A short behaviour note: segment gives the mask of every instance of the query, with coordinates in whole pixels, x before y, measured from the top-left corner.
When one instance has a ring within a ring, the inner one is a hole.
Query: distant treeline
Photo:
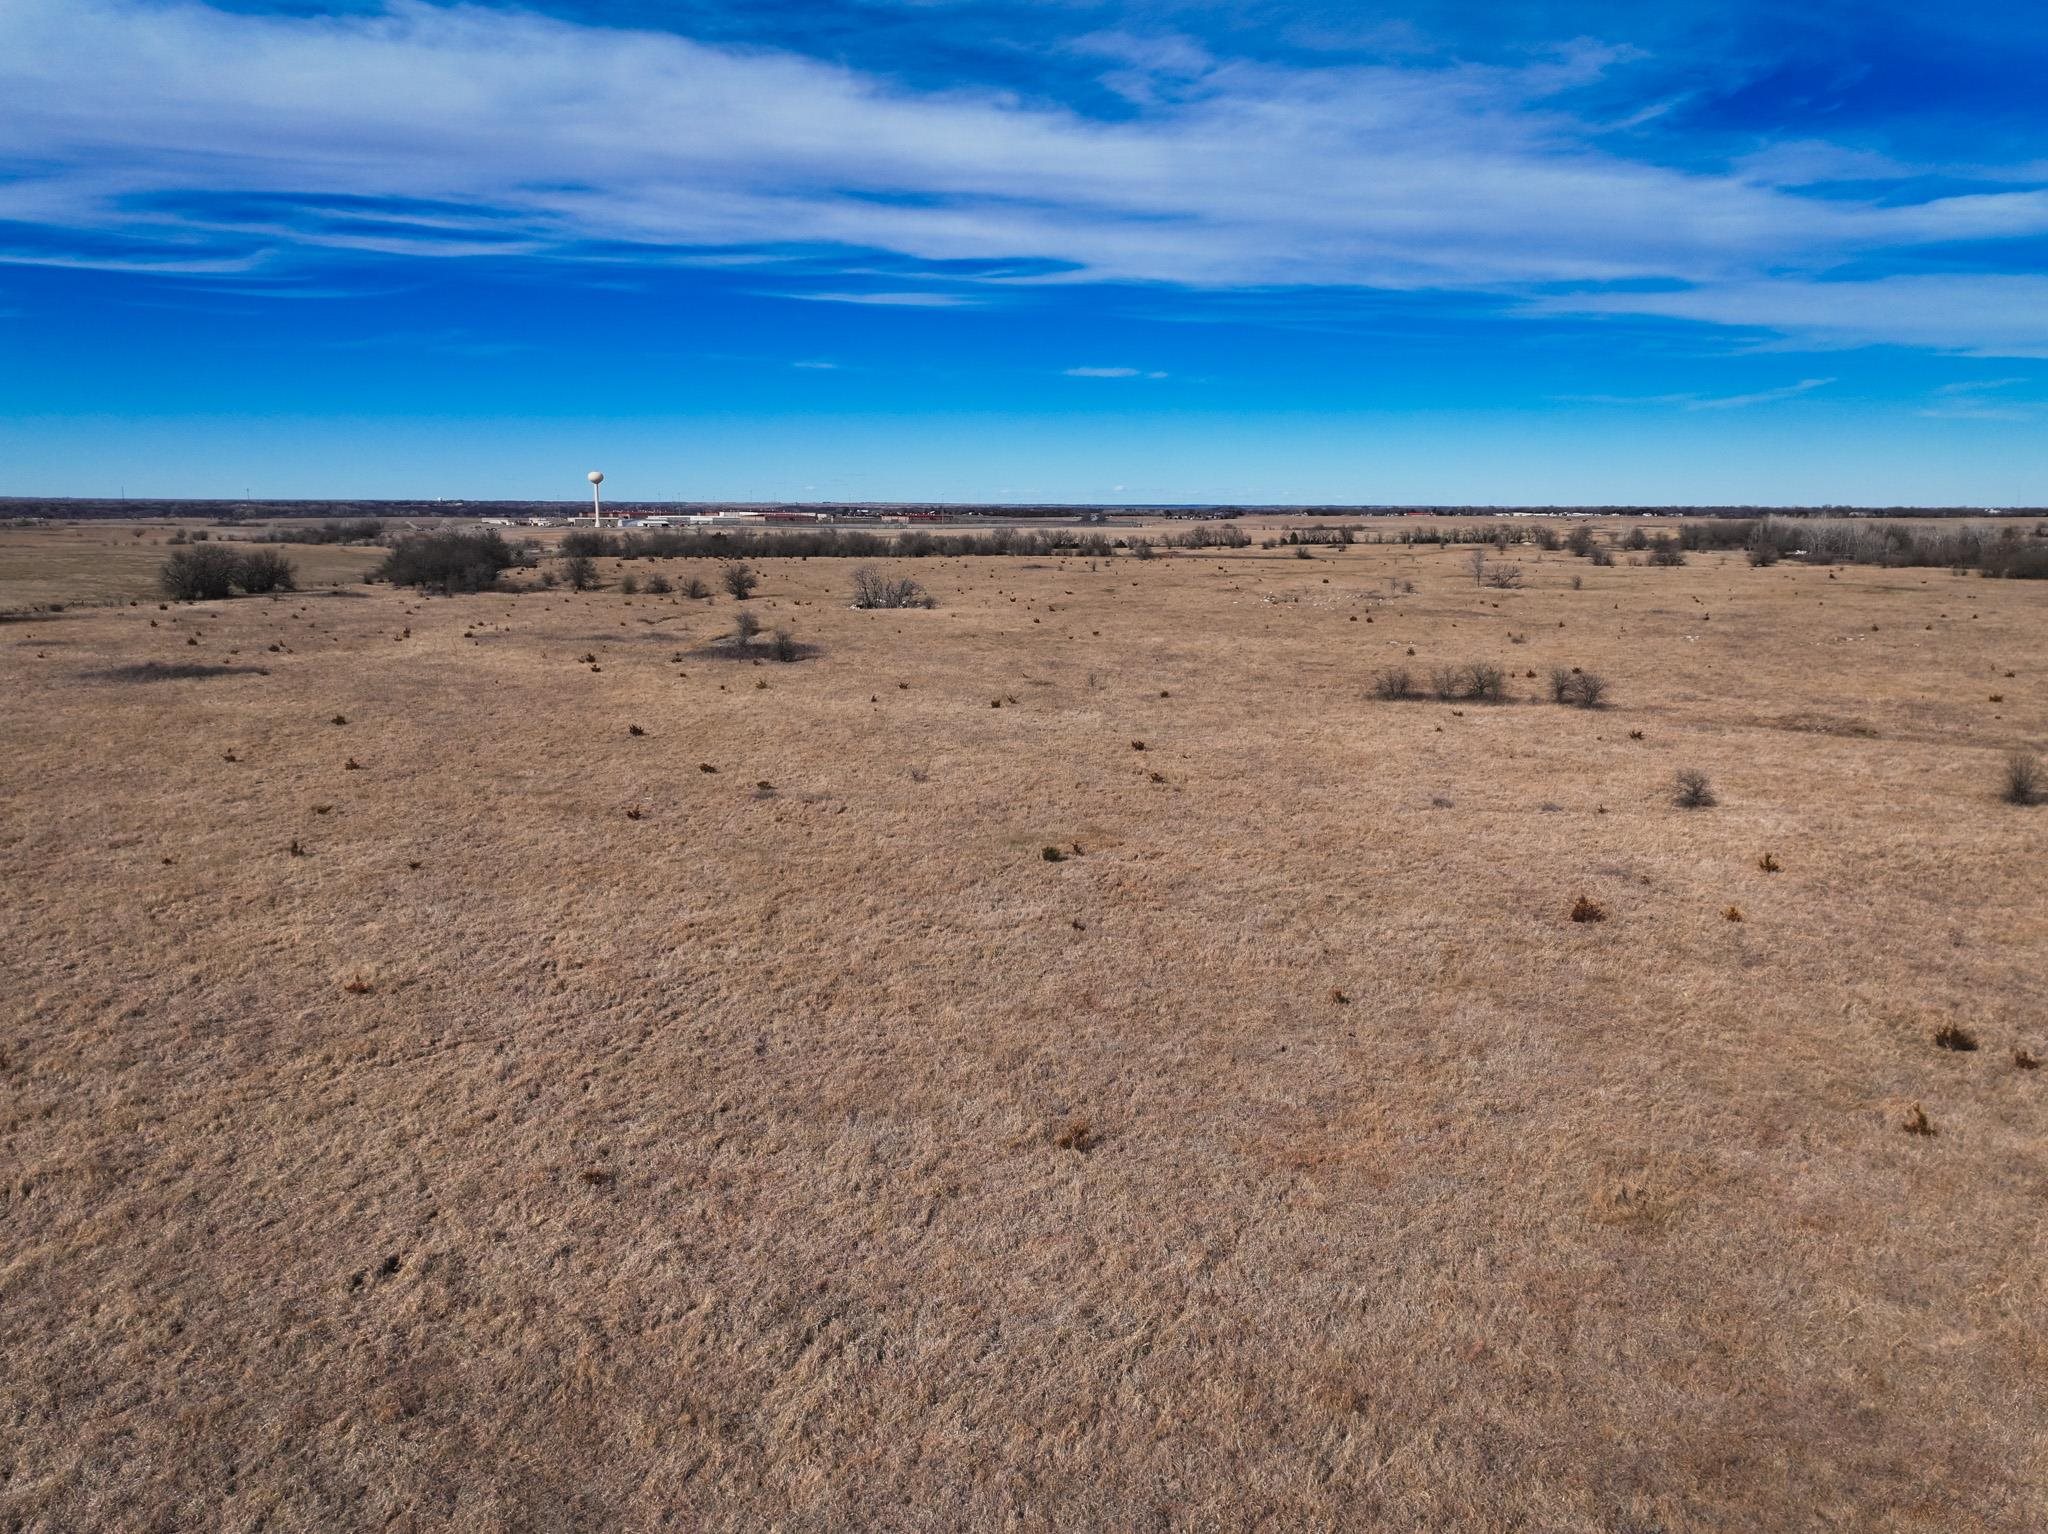
[[[377,518],[353,518],[342,520],[318,520],[294,527],[271,529],[253,541],[284,544],[382,544],[388,536],[384,522]]]
[[[558,551],[566,557],[763,559],[797,557],[852,558],[901,558],[1070,554],[1109,558],[1118,548],[1159,547],[1190,548],[1245,547],[1253,540],[1233,523],[1202,522],[1174,531],[1115,539],[1103,530],[1080,526],[1039,529],[992,528],[980,533],[939,534],[916,528],[887,532],[824,526],[755,531],[669,528],[613,534],[586,529],[573,529],[561,538]]]
[[[1460,527],[1433,526],[1370,528],[1355,523],[1293,529],[1268,542],[1268,546],[1373,544],[1530,546],[1605,559],[1613,551],[1667,556],[1654,562],[1672,563],[1668,553],[1740,549],[1758,566],[1790,559],[1806,562],[1974,570],[1996,578],[2048,579],[2048,520],[2007,519],[1999,525],[1933,526],[1881,519],[1772,516],[1689,518],[1653,535],[1639,520],[1623,532],[1602,540],[1584,520],[1567,524],[1523,519],[1502,519]]]
[[[622,514],[797,509],[838,516],[877,511],[1014,519],[1048,519],[1081,516],[1156,516],[1225,518],[1262,515],[1319,516],[1379,519],[1398,516],[1497,518],[1512,512],[1527,516],[1646,516],[1754,520],[1767,517],[1842,518],[1849,507],[1591,505],[1570,506],[1274,505],[1230,504],[1143,507],[1071,504],[970,505],[955,503],[703,503],[608,502],[607,513]],[[559,501],[245,500],[0,497],[0,519],[39,518],[64,520],[193,518],[226,524],[277,519],[322,518],[423,520],[441,518],[574,516],[580,503]],[[1856,509],[1857,516],[1906,519],[1984,516],[1984,507],[1900,507]],[[2004,508],[2012,516],[2048,516],[2048,508]]]

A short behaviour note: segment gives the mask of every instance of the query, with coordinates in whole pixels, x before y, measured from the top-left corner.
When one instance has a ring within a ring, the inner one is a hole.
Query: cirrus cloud
[[[794,248],[882,252],[930,265],[1029,260],[1038,270],[876,290],[792,291],[819,301],[946,309],[975,301],[961,284],[1111,281],[1208,290],[1296,285],[1494,293],[1523,301],[1528,313],[1674,318],[1763,330],[1805,346],[1896,344],[2006,355],[2048,355],[2048,279],[1990,270],[1829,282],[1826,273],[1922,247],[2034,240],[2048,233],[2048,193],[2025,184],[1919,199],[1805,195],[1808,180],[1910,172],[1881,158],[1802,140],[1717,173],[1628,157],[1609,124],[1574,116],[1569,92],[1628,70],[1629,52],[1582,43],[1514,67],[1450,63],[1291,67],[1218,58],[1176,40],[1100,34],[1087,42],[1128,112],[1107,117],[991,89],[918,90],[784,50],[721,48],[672,34],[588,25],[525,12],[396,0],[365,14],[309,16],[227,12],[192,0],[10,0],[0,11],[1,258],[201,274],[258,271],[288,253],[747,261]]]

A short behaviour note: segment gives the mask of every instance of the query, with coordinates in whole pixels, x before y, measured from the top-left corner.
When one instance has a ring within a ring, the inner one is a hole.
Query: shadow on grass
[[[271,673],[267,667],[201,663],[166,663],[151,661],[103,669],[85,674],[91,678],[110,681],[147,682],[205,679],[228,676],[266,676]]]
[[[824,653],[821,647],[794,641],[778,645],[772,638],[764,637],[747,643],[722,639],[687,652],[691,659],[710,661],[743,661],[789,663],[815,658]]]

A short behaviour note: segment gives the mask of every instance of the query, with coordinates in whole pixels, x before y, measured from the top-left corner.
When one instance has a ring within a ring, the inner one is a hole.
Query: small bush
[[[242,589],[252,595],[297,590],[295,567],[283,554],[271,549],[251,550],[239,556],[240,569],[236,580]]]
[[[629,595],[639,594],[640,586],[638,578],[630,572],[622,576],[619,583],[619,589],[622,594]]]
[[[1465,686],[1464,697],[1471,701],[1498,702],[1504,699],[1506,673],[1500,665],[1474,662],[1464,668]]]
[[[1775,543],[1761,540],[1751,544],[1746,552],[1749,565],[1758,568],[1774,566],[1780,561],[1781,555]]]
[[[241,552],[224,545],[211,543],[179,550],[167,559],[159,571],[159,582],[165,594],[177,600],[189,601],[225,599],[239,590],[251,595],[296,590],[296,570],[289,560],[274,550],[264,549]]]
[[[448,594],[482,591],[495,585],[501,572],[519,562],[519,556],[494,529],[481,532],[443,532],[406,536],[396,541],[386,559],[373,571],[373,577],[398,585],[412,586]]]
[[[708,599],[711,595],[710,590],[701,578],[693,576],[687,581],[682,589],[682,593],[685,597],[693,599]]]
[[[663,595],[670,594],[674,589],[672,583],[664,576],[657,573],[649,576],[644,584],[644,588],[647,593],[654,595]]]
[[[1683,546],[1677,540],[1667,536],[1661,535],[1650,543],[1649,563],[1653,566],[1666,567],[1684,566],[1688,561]]]
[[[788,627],[777,627],[770,640],[770,650],[772,658],[778,662],[789,663],[797,661],[801,655],[801,649]]]
[[[1392,667],[1376,672],[1370,684],[1372,697],[1384,701],[1396,701],[1411,700],[1417,696],[1417,688],[1412,674],[1406,667]]]
[[[599,586],[598,570],[594,559],[586,554],[572,554],[564,560],[563,577],[575,591],[587,591]]]
[[[1571,922],[1583,924],[1602,922],[1607,919],[1607,911],[1599,903],[1582,894],[1576,899],[1569,913]]]
[[[1676,773],[1674,802],[1677,806],[1690,809],[1715,806],[1718,801],[1705,774],[1697,769],[1687,768]]]
[[[761,577],[746,564],[738,561],[726,564],[721,573],[721,581],[726,591],[737,600],[748,600],[758,585]]]
[[[1553,702],[1588,709],[1601,707],[1605,698],[1608,684],[1599,675],[1576,668],[1553,667],[1550,673],[1549,680]]]
[[[2039,758],[2027,751],[2016,751],[2007,759],[2001,796],[2006,803],[2018,806],[2034,806],[2048,801],[2048,777]]]
[[[1496,589],[1519,589],[1523,581],[1522,567],[1506,564],[1498,564],[1487,567],[1484,577],[1486,586]]]
[[[937,604],[916,581],[905,578],[892,580],[873,568],[864,566],[854,570],[854,607],[859,609],[933,608]]]
[[[180,550],[168,558],[160,569],[159,582],[165,594],[179,601],[219,600],[232,596],[240,566],[239,558],[232,550],[222,546],[211,545]]]
[[[1597,567],[1611,567],[1614,563],[1613,553],[1604,546],[1597,546],[1592,548],[1589,555],[1590,563]]]
[[[1432,669],[1430,690],[1442,701],[1500,702],[1504,700],[1506,674],[1503,668],[1492,663],[1475,662],[1457,666],[1443,666]]]
[[[733,632],[729,642],[736,647],[745,648],[751,645],[754,639],[761,631],[763,626],[761,621],[752,611],[742,610],[737,615]]]
[[[1933,1035],[1933,1041],[1937,1047],[1954,1052],[1975,1052],[1979,1047],[1976,1038],[1966,1029],[1952,1022],[1947,1022],[1936,1029]]]

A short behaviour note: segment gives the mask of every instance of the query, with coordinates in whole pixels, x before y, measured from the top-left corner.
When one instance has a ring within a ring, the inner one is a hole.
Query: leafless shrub
[[[1500,702],[1504,699],[1506,674],[1501,666],[1490,663],[1474,662],[1464,667],[1464,688],[1462,696],[1469,701]]]
[[[1389,667],[1376,672],[1370,683],[1371,695],[1380,701],[1401,701],[1414,699],[1418,694],[1413,674],[1406,667]]]
[[[854,607],[860,609],[891,609],[930,608],[936,606],[935,602],[918,582],[907,578],[891,579],[872,567],[863,566],[854,571]]]
[[[1697,769],[1685,768],[1676,773],[1674,803],[1679,807],[1690,809],[1712,807],[1719,802],[1706,775]]]
[[[2048,777],[2039,758],[2029,751],[2015,751],[2006,761],[2001,796],[2004,802],[2018,806],[2034,806],[2048,801]]]
[[[1602,707],[1609,684],[1597,674],[1585,671],[1581,668],[1553,667],[1548,678],[1553,702],[1587,709]]]
[[[748,600],[758,585],[761,577],[742,561],[733,561],[725,565],[721,573],[721,581],[727,592],[737,600]]]
[[[1937,1047],[1954,1052],[1975,1052],[1979,1047],[1977,1039],[1969,1030],[1953,1022],[1946,1022],[1933,1032],[1933,1041]]]
[[[1504,668],[1488,662],[1472,662],[1461,665],[1434,667],[1431,674],[1431,691],[1441,701],[1499,702],[1504,700],[1506,675]]]
[[[1584,894],[1579,894],[1570,910],[1569,915],[1571,921],[1582,924],[1604,922],[1608,914],[1604,907]]]

